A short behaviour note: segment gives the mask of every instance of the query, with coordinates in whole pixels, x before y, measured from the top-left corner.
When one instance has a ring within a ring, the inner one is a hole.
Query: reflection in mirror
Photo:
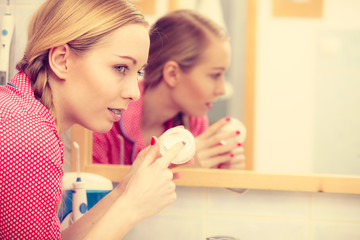
[[[217,10],[217,19],[211,19],[200,12],[207,12],[209,5],[206,9],[198,8],[198,12],[187,10],[174,11],[156,21],[150,32],[150,47],[148,63],[145,69],[145,75],[139,83],[140,93],[140,99],[129,103],[126,111],[122,112],[120,122],[116,122],[108,133],[93,133],[93,162],[103,164],[119,164],[128,165],[135,161],[137,154],[143,149],[150,144],[151,136],[159,137],[166,130],[181,124],[196,137],[196,153],[191,167],[232,169],[241,170],[245,169],[245,159],[243,146],[246,130],[240,123],[236,124],[241,116],[234,118],[236,114],[241,113],[240,105],[235,114],[229,113],[233,118],[228,117],[227,105],[233,91],[233,84],[224,80],[231,61],[231,54],[238,59],[239,51],[233,51],[230,46],[230,39],[226,31],[223,15],[223,10],[229,11],[233,7],[228,3],[221,6],[212,6],[211,11]],[[120,114],[119,109],[108,109],[116,120]],[[240,78],[227,77],[237,84]],[[208,129],[209,121],[207,114],[211,109],[210,121],[211,127]],[[226,125],[229,131],[222,131]],[[240,5],[245,13],[244,4]],[[232,76],[240,76],[237,72]],[[121,94],[122,99],[128,97]],[[240,69],[234,67],[232,71]],[[240,61],[235,61],[238,65]]]
[[[319,173],[360,175],[360,109],[360,97],[358,93],[360,88],[360,47],[359,43],[360,35],[360,16],[354,9],[360,10],[360,2],[348,1],[323,1],[322,17],[305,17],[291,16],[291,10],[288,17],[274,16],[272,10],[272,1],[258,1],[257,32],[255,115],[255,144],[254,170],[266,172],[279,172],[297,174]]]

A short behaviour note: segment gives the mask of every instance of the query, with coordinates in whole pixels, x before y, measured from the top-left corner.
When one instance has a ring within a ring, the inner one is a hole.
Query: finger
[[[236,148],[232,150],[232,153],[235,155],[243,155],[244,153],[244,148],[240,146],[241,147],[236,147]]]
[[[206,150],[207,151],[202,151],[202,155],[201,153],[202,158],[207,158],[216,156],[221,155],[230,155],[232,151],[234,148],[232,146],[228,145],[219,145],[215,146]]]
[[[224,118],[219,120],[213,124],[205,131],[201,134],[201,137],[207,138],[213,135],[218,131],[224,126],[229,123],[230,118]]]
[[[191,159],[188,161],[184,163],[180,164],[175,164],[171,163],[169,166],[170,169],[186,165],[190,165],[194,163],[195,161],[193,157],[192,159]]]
[[[224,169],[242,170],[246,169],[245,168],[245,162],[241,161],[229,161],[224,163],[223,163],[219,165],[219,168]]]
[[[174,172],[173,176],[173,180],[175,180],[180,178],[182,174],[181,172]]]
[[[199,136],[196,138],[197,146],[198,149],[202,149],[212,147],[212,146],[220,144],[224,145],[225,141],[223,140],[227,140],[236,137],[239,133],[236,131],[231,132],[227,131],[228,132],[223,132],[215,133],[210,137],[206,138],[203,136]]]
[[[223,145],[217,145],[211,148],[209,151],[212,155],[217,154],[225,154],[230,152],[236,155],[239,155],[244,153],[244,148],[243,148],[241,143],[238,143],[234,142],[236,143],[231,143]]]
[[[237,156],[235,155],[230,162],[230,168],[233,169],[243,170],[245,167],[245,156],[243,155],[237,155]]]
[[[158,139],[154,136],[153,136],[151,141],[151,145],[146,148],[147,150],[148,148],[147,152],[144,151],[145,149],[141,152],[145,152],[141,154],[147,154],[145,155],[144,164],[146,164],[148,166],[152,164],[156,161],[157,158],[161,156],[159,152],[159,146]]]
[[[227,155],[217,155],[210,158],[200,160],[198,163],[199,164],[201,168],[211,168],[216,167],[220,164],[231,161],[231,160],[233,156],[229,154],[230,155],[226,154]]]
[[[183,149],[184,145],[181,141],[172,146],[161,158],[156,161],[156,163],[160,166],[164,168],[168,168],[171,163],[171,162],[180,152]]]

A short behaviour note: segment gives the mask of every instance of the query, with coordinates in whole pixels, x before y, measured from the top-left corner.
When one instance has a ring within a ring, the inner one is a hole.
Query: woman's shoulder
[[[27,105],[20,102],[13,101],[1,105],[0,110],[0,124],[2,129],[6,129],[7,132],[14,132],[18,131],[24,134],[30,132],[34,132],[34,134],[38,134],[46,131],[57,132],[55,122],[51,114],[44,106],[39,103],[34,105]]]
[[[5,119],[12,119],[28,117],[41,118],[45,121],[53,122],[54,120],[51,114],[48,109],[36,99],[32,91],[30,84],[25,74],[19,73],[12,79],[12,83],[8,83],[6,86],[0,87],[0,121],[8,121]]]
[[[47,119],[40,115],[19,113],[10,115],[5,118],[0,119],[0,128],[4,130],[0,133],[2,140],[1,146],[2,150],[9,149],[15,154],[21,155],[25,158],[34,160],[40,158],[45,161],[52,160],[56,166],[62,166],[63,149],[61,141],[55,125],[51,119]]]

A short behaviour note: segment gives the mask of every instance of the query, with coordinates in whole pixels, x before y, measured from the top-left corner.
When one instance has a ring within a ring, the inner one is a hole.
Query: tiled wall
[[[177,187],[178,198],[174,203],[159,214],[142,222],[132,229],[124,239],[129,240],[141,239],[154,240],[204,240],[209,236],[224,235],[231,236],[241,240],[346,240],[360,240],[360,195],[295,192],[258,190],[248,190],[241,194],[226,189],[218,188]]]

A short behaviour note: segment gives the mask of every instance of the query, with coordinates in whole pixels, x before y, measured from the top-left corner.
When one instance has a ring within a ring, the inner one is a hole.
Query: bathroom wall
[[[15,31],[12,49],[12,53],[10,65],[10,75],[13,76],[16,72],[16,62],[22,58],[26,46],[27,36],[27,30],[28,24],[33,14],[43,1],[44,0],[10,0],[10,6],[11,12],[15,18]],[[3,16],[5,12],[7,0],[0,0],[0,16]]]
[[[248,190],[241,194],[223,188],[177,187],[178,198],[174,203],[159,214],[142,222],[129,232],[124,240],[136,240],[140,239],[153,240],[205,240],[208,236],[227,235],[243,240],[325,240],[360,240],[360,195],[334,194],[257,190]],[[16,15],[15,55],[16,61],[21,57],[26,43],[27,24],[30,16],[43,0],[17,0],[13,8]],[[267,24],[287,24],[290,20],[294,26],[303,29],[311,29],[312,23],[319,24],[321,20],[298,19],[296,20],[271,18],[271,0],[259,0],[258,22],[260,27],[258,31],[258,38],[265,36]],[[259,66],[257,76],[262,82],[267,78],[272,80],[279,76],[272,73],[269,68],[265,68],[267,60],[277,55],[265,44],[264,39],[260,39],[258,52]],[[339,1],[335,0],[324,0],[325,10],[325,16],[341,9],[345,16],[349,10],[356,14],[360,11],[358,1],[354,0]],[[258,134],[258,150],[269,150],[264,149],[268,135],[273,133],[266,131],[269,123],[267,116],[262,119],[264,107],[258,104],[257,125],[258,131],[262,131],[266,135]],[[311,60],[307,54],[303,54],[296,61],[309,62],[303,72],[304,76],[298,81],[304,81],[315,72],[311,67]],[[304,40],[299,35],[294,51],[301,52],[301,44]],[[290,61],[293,54],[289,53],[277,64],[284,64]],[[262,98],[260,87],[259,89],[257,103],[262,105],[267,98]],[[4,13],[5,1],[0,0],[0,15]],[[300,159],[306,156],[307,152],[300,153],[295,149],[288,149],[301,155]],[[294,78],[289,70],[286,77]],[[302,134],[310,135],[310,128]],[[15,62],[12,62],[13,72],[15,74]],[[304,94],[309,94],[303,86]],[[346,7],[353,3],[355,7]],[[308,114],[305,110],[300,114]],[[272,49],[279,46],[271,45]],[[308,122],[302,120],[302,125]],[[303,168],[309,167],[305,163]],[[281,162],[278,166],[281,171]],[[258,159],[262,153],[258,153]]]
[[[345,240],[360,240],[360,195],[333,194],[277,191],[257,190],[248,190],[241,194],[225,189],[217,188],[177,187],[178,199],[170,206],[157,215],[140,223],[128,233],[124,240],[135,240],[139,239],[156,240],[204,240],[208,237],[222,235],[235,237],[240,240]]]

